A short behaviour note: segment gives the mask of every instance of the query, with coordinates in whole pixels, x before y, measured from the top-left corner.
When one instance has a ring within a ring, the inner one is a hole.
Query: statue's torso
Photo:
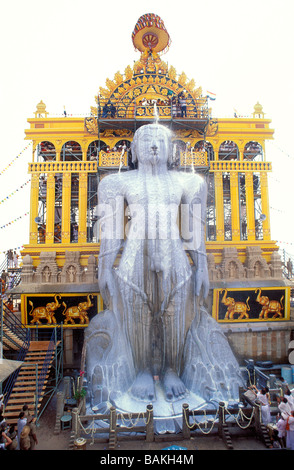
[[[128,208],[130,218],[127,223],[127,234],[122,261],[133,259],[144,251],[145,267],[153,271],[162,272],[167,276],[179,268],[190,269],[187,257],[184,251],[179,229],[179,211],[183,194],[183,185],[179,173],[168,171],[154,176],[137,171],[132,171],[124,174],[124,180],[122,189]],[[174,264],[177,259],[177,265]]]

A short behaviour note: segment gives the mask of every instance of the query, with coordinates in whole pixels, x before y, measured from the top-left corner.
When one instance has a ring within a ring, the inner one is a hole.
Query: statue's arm
[[[205,239],[206,213],[207,187],[205,180],[198,176],[199,180],[192,180],[195,178],[191,178],[191,184],[187,184],[184,197],[185,202],[189,208],[188,214],[189,220],[189,226],[192,233],[192,239],[188,245],[188,251],[196,268],[195,278],[196,288],[196,295],[199,296],[203,288],[203,298],[208,297],[209,287],[209,281],[206,250]]]
[[[112,178],[107,177],[100,182],[98,189],[98,206],[99,228],[99,235],[100,245],[98,263],[98,280],[100,292],[106,305],[109,305],[114,292],[113,266],[117,255],[123,243],[124,238],[123,234],[124,206],[123,197],[119,182]]]

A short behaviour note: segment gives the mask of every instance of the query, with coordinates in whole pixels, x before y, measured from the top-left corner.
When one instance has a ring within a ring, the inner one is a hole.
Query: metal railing
[[[20,370],[20,368],[19,368],[13,372],[8,378],[3,391],[4,397],[4,405],[6,405],[9,399],[10,395],[12,391]],[[22,346],[20,349],[16,358],[17,361],[23,362],[26,356],[28,350],[30,346],[30,330],[26,328],[26,336]]]
[[[1,330],[1,339],[2,345],[4,342],[4,336],[8,341],[13,343],[17,346],[19,346],[19,342],[14,341],[14,337],[15,335],[20,342],[25,342],[27,338],[28,331],[17,317],[6,305],[2,300],[2,322],[3,322]],[[2,327],[6,326],[6,330]]]
[[[187,100],[187,104],[184,108],[179,105],[167,104],[137,104],[133,102],[128,103],[116,102],[115,100],[107,101],[100,101],[100,105],[98,108],[98,115],[99,119],[151,119],[157,117],[161,119],[175,119],[180,118],[201,119],[208,119],[209,112],[206,98],[200,98],[191,103],[191,100]]]
[[[38,406],[40,399],[44,396],[45,382],[48,377],[49,372],[53,361],[55,360],[55,364],[53,364],[55,368],[55,372],[54,376],[55,382],[54,386],[48,389],[47,393],[52,395],[56,390],[56,388],[62,376],[59,372],[58,362],[57,351],[57,347],[58,343],[62,341],[62,325],[59,325],[53,328],[47,350],[42,367],[40,371],[38,370],[38,366],[36,363],[36,385],[35,408],[35,415],[38,416],[38,421],[45,408],[38,414]],[[37,338],[39,338],[39,334],[42,333],[42,340],[44,337],[44,333],[47,333],[42,330],[37,330]],[[61,350],[64,348],[61,344]]]

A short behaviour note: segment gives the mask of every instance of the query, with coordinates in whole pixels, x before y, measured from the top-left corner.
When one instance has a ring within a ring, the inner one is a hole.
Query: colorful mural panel
[[[243,289],[237,288],[215,289],[213,300],[213,316],[217,321],[222,322],[276,321],[290,320],[290,287],[284,287],[271,288],[267,287],[261,287],[259,288],[245,288]]]

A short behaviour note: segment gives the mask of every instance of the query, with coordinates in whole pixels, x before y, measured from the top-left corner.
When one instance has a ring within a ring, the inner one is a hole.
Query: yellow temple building
[[[210,99],[199,84],[162,60],[161,55],[169,48],[170,40],[161,18],[150,14],[139,18],[132,36],[133,43],[138,51],[138,61],[109,79],[89,105],[89,115],[84,117],[52,117],[42,100],[37,106],[33,117],[29,118],[25,138],[33,144],[32,158],[28,170],[31,177],[29,242],[22,251],[23,262],[21,283],[12,292],[21,295],[22,323],[31,328],[45,328],[63,322],[65,339],[65,364],[72,364],[85,327],[94,314],[104,309],[98,286],[97,273],[99,247],[97,186],[102,178],[111,172],[130,171],[134,168],[130,147],[136,129],[157,119],[173,131],[173,171],[196,171],[206,178],[208,189],[206,233],[206,246],[211,287],[209,299],[211,313],[222,326],[237,356],[263,360],[286,361],[292,326],[290,315],[290,284],[282,275],[282,265],[276,242],[271,239],[268,174],[273,169],[266,157],[266,142],[274,137],[270,119],[266,118],[261,105],[252,103],[252,117],[215,118],[210,107]],[[49,305],[46,316],[37,308]]]

